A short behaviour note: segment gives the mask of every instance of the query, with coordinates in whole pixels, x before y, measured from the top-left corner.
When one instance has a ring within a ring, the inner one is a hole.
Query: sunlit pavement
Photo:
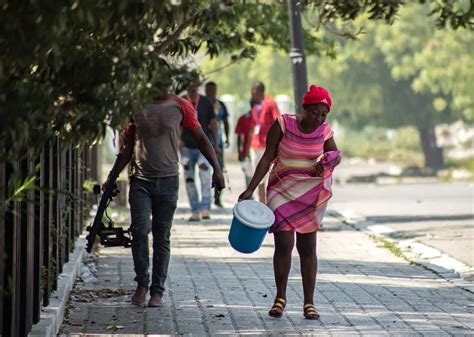
[[[273,239],[271,235],[267,236],[261,249],[250,255],[243,255],[233,250],[228,243],[227,236],[232,216],[230,207],[241,189],[240,177],[235,169],[232,173],[232,191],[225,190],[226,209],[219,209],[212,213],[212,220],[192,224],[186,220],[190,215],[185,196],[182,192],[172,232],[172,255],[163,306],[158,308],[139,308],[131,306],[130,299],[135,285],[131,250],[122,248],[101,249],[97,264],[96,282],[78,282],[72,295],[67,316],[60,334],[75,336],[88,334],[113,335],[192,335],[196,336],[215,335],[367,335],[469,335],[474,333],[474,297],[473,293],[419,266],[410,264],[369,238],[366,234],[341,223],[333,217],[327,217],[324,231],[320,232],[318,241],[319,271],[314,301],[322,317],[318,322],[303,319],[303,297],[298,257],[295,252],[288,288],[288,304],[282,319],[270,318],[267,313],[272,304],[275,293],[272,265]]]

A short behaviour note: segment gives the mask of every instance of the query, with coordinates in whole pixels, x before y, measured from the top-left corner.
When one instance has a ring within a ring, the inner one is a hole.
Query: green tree
[[[59,2],[51,0],[15,1],[2,1],[0,8],[0,148],[0,164],[7,162],[14,164],[33,151],[40,151],[45,144],[57,136],[64,149],[71,144],[79,147],[87,145],[104,136],[107,124],[117,128],[129,117],[130,113],[149,100],[153,94],[155,81],[172,76],[176,92],[185,87],[194,76],[187,66],[195,54],[202,53],[214,57],[225,51],[231,54],[231,60],[254,57],[256,47],[271,45],[283,50],[289,43],[287,7],[285,3],[216,1],[198,0],[175,0],[157,1],[135,0],[70,0]],[[366,0],[341,7],[331,2],[309,1],[304,5],[319,9],[323,23],[338,17],[351,18],[370,10],[374,19],[391,19],[402,1],[388,2],[380,0]],[[332,43],[307,33],[305,39],[309,50],[316,54]],[[8,184],[15,180],[24,181],[18,170],[10,176]],[[166,58],[172,65],[171,73],[163,67],[162,58]]]
[[[459,29],[455,31],[448,27],[443,30],[436,29],[435,20],[429,17],[429,7],[418,5],[406,6],[399,11],[399,18],[393,25],[387,26],[364,22],[366,33],[362,35],[357,43],[347,43],[341,42],[340,57],[336,62],[336,70],[321,72],[326,81],[333,82],[339,97],[336,104],[343,112],[343,121],[351,125],[359,126],[373,124],[388,127],[415,126],[419,132],[420,140],[425,157],[425,166],[436,170],[442,167],[443,161],[442,153],[436,144],[435,126],[440,123],[461,119],[472,121],[473,102],[469,87],[473,80],[474,73],[470,70],[474,61],[474,52],[472,31],[465,29]],[[323,62],[317,69],[332,68],[327,62]]]
[[[253,57],[256,47],[271,45],[287,51],[289,43],[287,7],[285,3],[188,0],[147,1],[120,0],[116,1],[94,0],[71,0],[60,2],[49,0],[37,0],[28,2],[3,1],[0,12],[0,117],[2,122],[0,128],[0,162],[23,155],[26,147],[40,148],[43,142],[53,136],[60,136],[62,140],[77,144],[92,141],[104,135],[105,125],[119,126],[132,110],[143,104],[152,93],[150,89],[154,80],[163,75],[158,57],[165,57],[177,64],[175,71],[176,77],[186,83],[186,67],[178,66],[200,51],[214,58],[224,50],[231,54],[231,60]],[[301,2],[318,20],[317,24],[324,26],[336,19],[351,21],[365,13],[369,13],[370,18],[392,20],[403,2],[376,0],[350,1],[327,1],[314,0]],[[454,27],[470,25],[472,13],[453,7],[451,0],[436,1],[435,14],[440,25],[447,22]],[[307,26],[305,40],[308,52],[317,55],[332,48],[334,42],[311,32],[312,28]]]
[[[207,58],[201,66],[202,73],[207,79],[217,81],[219,85],[219,92],[223,94],[227,93],[235,96],[240,100],[248,101],[250,98],[250,87],[256,81],[263,81],[267,87],[266,92],[270,94],[292,94],[291,71],[287,53],[270,46],[260,47],[255,59],[249,60],[240,60],[238,64],[234,64],[229,61],[228,57],[224,57],[212,59]]]
[[[474,42],[470,24],[455,29],[429,14],[437,10],[439,2],[424,5],[414,4],[401,8],[394,23],[389,26],[382,23],[368,20],[367,15],[360,16],[349,22],[337,20],[329,25],[317,25],[320,15],[306,14],[305,18],[319,30],[312,33],[318,41],[335,41],[334,45],[326,50],[327,54],[314,57],[310,52],[307,60],[309,83],[322,83],[334,94],[334,117],[345,125],[361,128],[368,125],[396,128],[413,125],[419,132],[420,143],[425,154],[425,165],[436,170],[442,165],[442,154],[436,143],[434,128],[439,123],[452,121],[461,118],[472,122],[473,99],[469,86],[473,82]],[[234,93],[241,98],[247,99],[249,86],[253,80],[261,79],[266,83],[271,93],[286,93],[291,95],[291,77],[289,61],[285,55],[274,49],[265,49],[251,62],[242,61],[239,65],[211,75],[219,80],[222,92]],[[203,68],[205,73],[225,66],[226,62],[221,59],[205,61]],[[354,40],[346,39],[359,30],[364,31]],[[337,58],[331,58],[331,52],[336,52]]]

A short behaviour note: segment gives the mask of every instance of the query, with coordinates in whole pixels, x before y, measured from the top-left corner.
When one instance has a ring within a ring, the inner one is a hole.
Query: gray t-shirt
[[[148,105],[144,110],[134,114],[133,118],[135,126],[135,142],[131,166],[131,174],[140,177],[164,177],[175,176],[179,174],[179,163],[178,154],[181,131],[183,126],[187,128],[195,128],[201,126],[197,120],[195,110],[189,102],[179,97],[174,96],[166,100]]]

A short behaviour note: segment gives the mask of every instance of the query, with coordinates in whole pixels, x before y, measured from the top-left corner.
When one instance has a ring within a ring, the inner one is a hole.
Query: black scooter
[[[110,181],[114,183],[109,184],[103,192],[98,205],[97,211],[93,223],[86,228],[89,233],[86,237],[87,242],[86,247],[86,251],[90,253],[92,251],[96,237],[99,236],[101,245],[105,247],[113,247],[122,246],[126,248],[131,247],[131,235],[129,230],[125,230],[121,227],[114,227],[114,224],[107,212],[107,209],[114,196],[118,193],[116,181],[120,173],[118,169],[119,158],[118,157],[110,174]],[[94,185],[94,194],[100,195],[101,191],[101,185]]]

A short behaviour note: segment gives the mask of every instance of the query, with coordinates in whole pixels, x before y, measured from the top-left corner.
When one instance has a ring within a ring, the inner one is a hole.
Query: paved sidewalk
[[[299,335],[337,336],[344,335],[396,335],[457,336],[474,335],[474,295],[424,268],[410,264],[369,238],[365,233],[359,232],[331,217],[327,217],[324,230],[318,234],[319,269],[315,299],[322,318],[318,321],[305,321],[302,314],[303,300],[298,258],[295,252],[289,281],[288,304],[282,319],[270,318],[267,313],[272,304],[275,293],[272,265],[273,235],[267,235],[262,248],[254,254],[246,255],[235,252],[226,241],[232,215],[230,207],[214,211],[211,220],[199,223],[190,223],[186,221],[190,214],[182,197],[172,232],[172,256],[163,307],[157,308],[138,308],[130,305],[131,295],[135,287],[132,257],[129,249],[102,248],[97,263],[97,282],[78,282],[71,298],[69,312],[61,330],[61,334],[73,336],[84,334],[158,334],[203,336],[210,335]],[[233,193],[227,193],[227,203],[240,191],[233,187]]]
[[[339,226],[333,219],[329,219],[333,231],[321,232],[319,238],[320,265],[315,299],[321,315],[321,321],[305,321],[302,316],[302,290],[298,259],[295,255],[289,282],[288,306],[283,319],[273,319],[267,316],[274,294],[272,263],[272,236],[267,236],[263,247],[257,253],[247,256],[233,251],[226,241],[230,212],[214,215],[213,220],[199,224],[190,224],[184,219],[189,215],[180,210],[172,232],[173,248],[164,306],[160,308],[136,308],[129,304],[134,283],[133,263],[129,249],[102,249],[98,260],[97,283],[78,285],[78,289],[92,289],[92,297],[84,297],[77,291],[71,302],[68,323],[62,330],[63,334],[81,333],[186,334],[191,333],[195,336],[225,334],[259,334],[378,335],[387,333],[398,335],[468,335],[474,333],[474,295],[419,267],[410,265],[387,250],[379,247],[364,234],[345,227],[336,231]],[[126,295],[101,299],[103,289],[123,290]]]

